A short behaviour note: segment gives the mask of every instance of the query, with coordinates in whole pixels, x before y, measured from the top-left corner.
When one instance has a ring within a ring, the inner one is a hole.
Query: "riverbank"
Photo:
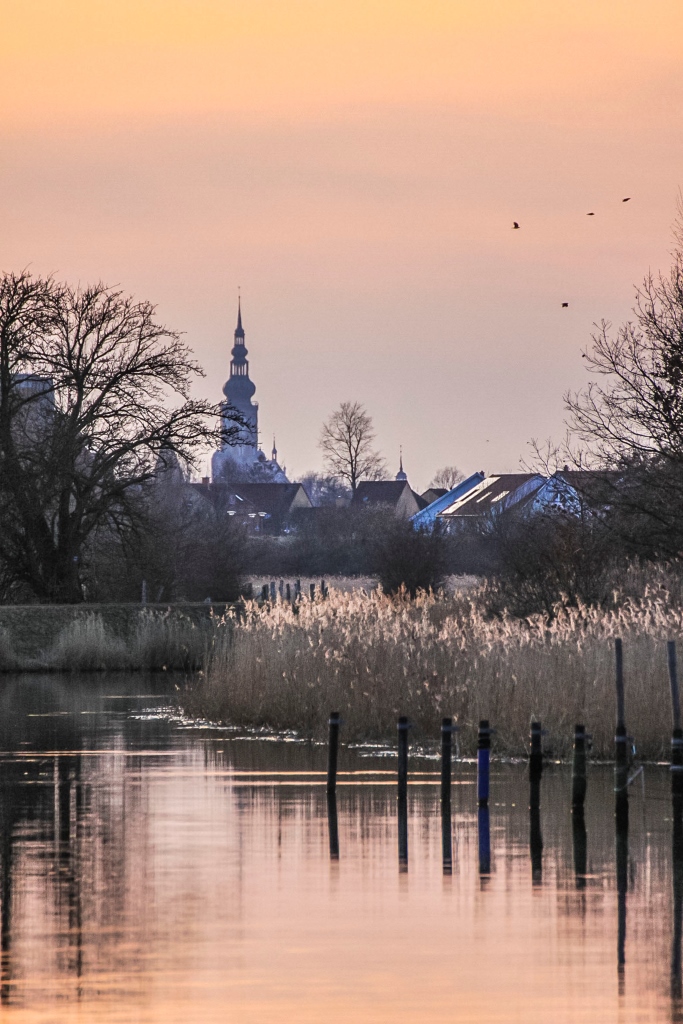
[[[413,724],[412,737],[416,743],[436,740],[442,715],[457,719],[462,754],[474,754],[478,719],[489,718],[496,731],[493,747],[498,754],[525,755],[531,719],[540,720],[546,732],[545,747],[556,757],[570,754],[574,723],[582,722],[593,737],[592,756],[606,758],[613,756],[614,718],[614,638],[623,639],[626,683],[626,721],[642,756],[653,760],[669,755],[671,720],[665,640],[683,638],[683,611],[663,592],[607,610],[586,607],[557,609],[552,619],[540,615],[521,620],[509,616],[487,617],[475,594],[389,598],[380,592],[331,593],[329,599],[302,603],[296,610],[283,603],[261,606],[248,602],[244,615],[229,634],[216,634],[203,675],[181,697],[187,714],[241,726],[296,730],[300,735],[324,739],[330,710],[342,712],[344,742],[395,740],[397,715],[407,715]]]
[[[203,665],[218,622],[224,621],[227,605],[202,604],[156,605],[145,606],[125,604],[90,605],[50,605],[0,606],[0,671],[40,671],[197,670]]]

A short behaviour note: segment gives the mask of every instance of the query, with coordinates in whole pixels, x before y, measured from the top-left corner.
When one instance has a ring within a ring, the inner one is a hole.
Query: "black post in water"
[[[530,853],[532,869],[532,885],[540,885],[542,880],[542,858],[543,846],[540,816],[540,791],[542,772],[542,735],[541,722],[531,722],[531,750],[529,766],[530,792]]]
[[[674,641],[669,641],[667,646],[669,675],[672,701],[672,719],[673,725],[671,747],[672,798],[683,797],[683,732],[681,725],[680,701],[677,670],[676,645]]]
[[[268,584],[263,584],[261,594],[262,602],[268,602]]]
[[[490,819],[488,806],[480,806],[478,812],[478,841],[479,863],[479,871],[483,884],[491,872],[490,826]]]
[[[328,824],[330,856],[331,860],[339,860],[339,847],[338,824],[337,811],[336,792],[327,790],[327,799]]]
[[[615,735],[615,810],[617,821],[617,830],[628,830],[628,741],[625,723],[622,639],[615,639],[616,674],[617,721]]]
[[[289,582],[286,585],[286,600],[288,604],[291,603],[291,586]]]
[[[577,890],[582,890],[586,888],[587,861],[587,836],[583,806],[578,806],[573,809],[572,821],[573,855],[576,886]]]
[[[298,578],[295,582],[294,590],[295,596],[295,600],[301,600],[301,582]]]
[[[479,807],[487,807],[489,798],[490,749],[491,745],[491,732],[489,720],[481,720],[479,724],[477,754],[477,791]]]
[[[315,583],[311,583],[309,588],[310,596],[310,600],[313,602],[315,599]]]
[[[276,600],[276,585],[274,581],[270,581],[270,599],[274,604]]]
[[[625,822],[621,822],[617,813],[616,842],[616,869],[618,904],[618,970],[620,977],[620,993],[623,989],[623,979],[625,963],[626,922],[627,904],[628,880],[628,812],[626,812]]]
[[[409,726],[408,719],[402,715],[398,720],[398,834],[399,860],[400,870],[407,870],[408,858],[407,790],[408,760],[408,732]]]
[[[441,735],[441,804],[442,826],[442,848],[443,870],[444,874],[452,874],[452,833],[451,810],[451,777],[453,719],[445,716],[442,720]]]
[[[336,780],[338,757],[338,748],[340,721],[340,713],[331,711],[329,721],[328,765],[327,774],[327,793],[334,793],[336,790]]]
[[[586,764],[586,735],[585,726],[577,723],[574,730],[574,740],[572,770],[572,810],[574,814],[583,811],[587,787]]]

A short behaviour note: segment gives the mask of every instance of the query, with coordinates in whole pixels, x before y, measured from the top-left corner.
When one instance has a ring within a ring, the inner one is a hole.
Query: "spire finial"
[[[244,332],[242,324],[241,313],[241,289],[238,285],[238,310],[237,327],[235,333],[235,337],[244,337]]]
[[[277,462],[277,454],[276,441],[275,434],[273,434],[272,458],[272,462]]]

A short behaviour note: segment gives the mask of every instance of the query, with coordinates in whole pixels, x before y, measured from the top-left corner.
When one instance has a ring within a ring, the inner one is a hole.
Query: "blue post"
[[[487,807],[489,799],[489,779],[490,759],[491,731],[488,720],[481,720],[479,724],[478,738],[477,779],[477,790],[479,807]]]

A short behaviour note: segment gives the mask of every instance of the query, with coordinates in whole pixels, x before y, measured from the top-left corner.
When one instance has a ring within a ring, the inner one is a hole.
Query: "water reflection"
[[[489,807],[478,808],[475,764],[461,763],[447,792],[438,765],[411,752],[409,782],[400,816],[396,812],[396,760],[340,750],[337,793],[326,793],[326,748],[307,744],[277,743],[187,727],[153,711],[168,702],[161,684],[146,683],[145,697],[136,697],[139,680],[90,681],[87,688],[55,680],[6,681],[0,697],[0,932],[0,1017],[11,1022],[124,1022],[303,1021],[497,1021],[520,1018],[533,1024],[584,1021],[683,1021],[681,983],[683,900],[683,796],[672,794],[669,771],[648,767],[647,797],[632,793],[631,820],[613,816],[613,770],[592,767],[585,809],[571,807],[570,768],[554,767],[535,778],[521,765],[492,765]],[[396,877],[396,848],[411,835],[410,876]],[[615,935],[618,975],[629,978],[619,998],[615,975]]]

